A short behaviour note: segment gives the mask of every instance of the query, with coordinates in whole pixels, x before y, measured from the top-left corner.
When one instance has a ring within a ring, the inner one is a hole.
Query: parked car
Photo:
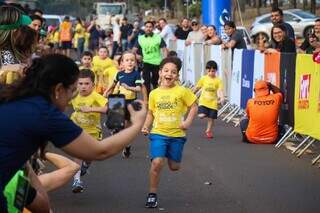
[[[43,17],[45,20],[46,26],[48,26],[52,25],[58,27],[59,27],[61,22],[62,22],[63,18],[60,17],[62,16],[56,15],[52,15],[44,14]]]
[[[284,16],[284,21],[290,24],[293,28],[295,32],[295,36],[301,36],[305,37],[312,29],[314,25],[315,20],[320,17],[315,16],[315,15],[300,9],[292,9],[288,10],[283,10]],[[252,25],[250,29],[251,31],[251,35],[253,38],[260,33],[264,36],[265,36],[268,41],[270,38],[271,29],[273,25],[271,21],[271,13],[270,13],[263,15],[256,18]]]
[[[251,38],[250,34],[249,33],[245,27],[243,26],[237,26],[236,29],[238,31],[242,34],[247,46],[247,49],[252,49]]]

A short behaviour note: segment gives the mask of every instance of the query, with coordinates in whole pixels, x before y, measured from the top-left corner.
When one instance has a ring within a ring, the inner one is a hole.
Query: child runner
[[[149,174],[150,176],[150,185],[149,192],[145,206],[147,208],[156,208],[158,203],[157,198],[157,192],[160,179],[160,174],[165,162],[166,157],[168,160],[168,166],[171,171],[176,171],[180,169],[180,164],[182,157],[183,148],[186,141],[186,135],[185,131],[189,128],[197,112],[196,96],[192,92],[192,91],[182,86],[175,84],[179,77],[179,71],[181,68],[181,60],[176,57],[167,57],[161,62],[159,71],[160,83],[159,87],[151,92],[149,96],[149,109],[145,123],[141,131],[145,134],[149,134],[149,127],[153,124],[150,136],[150,146],[151,166]],[[186,118],[184,119],[186,108],[190,109]]]
[[[101,127],[100,123],[101,117],[100,113],[105,113],[107,110],[107,99],[101,95],[94,91],[94,74],[90,69],[85,69],[80,71],[78,82],[78,95],[72,99],[71,103],[73,107],[74,111],[71,116],[71,119],[85,131],[98,140],[101,140],[102,136]],[[84,189],[82,181],[80,179],[80,174],[84,175],[86,173],[86,169],[89,167],[89,163],[83,162],[78,159],[74,160],[81,165],[82,162],[81,170],[78,171],[74,177],[74,181],[72,187],[72,192],[77,193],[82,192]]]
[[[141,78],[140,74],[141,73],[136,70],[135,71],[136,63],[136,56],[133,52],[127,51],[122,54],[121,64],[123,68],[123,71],[118,72],[114,81],[114,82],[110,88],[105,92],[105,96],[107,96],[112,93],[116,86],[119,85],[119,93],[125,95],[126,102],[126,106],[134,101],[137,97],[137,92],[141,92]],[[123,154],[122,152],[124,158],[129,158],[131,154],[131,146],[127,146],[123,151]],[[130,120],[130,115],[128,111],[126,111],[126,113],[125,117],[127,125],[126,126],[130,125],[131,121]]]
[[[90,51],[84,51],[81,58],[81,64],[79,68],[80,70],[85,69],[90,69],[91,71],[92,67],[92,63],[93,55]]]
[[[96,90],[99,94],[103,94],[106,88],[107,88],[111,85],[107,85],[108,81],[107,76],[105,76],[105,70],[113,66],[114,66],[113,62],[109,57],[109,55],[107,47],[103,46],[101,46],[98,51],[98,55],[93,57],[93,66],[92,70],[93,70],[96,76]]]
[[[214,124],[214,119],[217,119],[217,115],[218,103],[223,103],[224,101],[223,89],[223,85],[222,81],[216,74],[218,68],[216,62],[212,60],[207,62],[206,67],[207,75],[203,76],[198,82],[196,86],[193,91],[196,93],[201,89],[201,94],[199,100],[198,117],[202,119],[206,117],[207,119],[207,127],[205,132],[205,136],[209,139],[212,139],[213,137],[212,129]]]

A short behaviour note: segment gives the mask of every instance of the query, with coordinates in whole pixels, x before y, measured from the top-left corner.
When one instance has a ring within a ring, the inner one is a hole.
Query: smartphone
[[[125,123],[125,113],[126,111],[125,106],[126,108],[125,101],[125,96],[122,94],[113,94],[108,96],[108,107],[106,124],[107,128],[113,130],[118,130],[124,129]]]
[[[17,185],[14,201],[14,207],[21,211],[23,210],[27,199],[28,192],[30,185],[29,179],[23,176],[23,174],[18,174]]]

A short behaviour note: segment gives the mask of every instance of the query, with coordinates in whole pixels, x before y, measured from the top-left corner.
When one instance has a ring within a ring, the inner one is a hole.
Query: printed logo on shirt
[[[271,105],[275,104],[275,101],[273,100],[260,100],[262,101],[258,100],[255,100],[254,103],[256,105]]]
[[[157,108],[163,110],[175,109],[177,107],[178,103],[177,97],[176,99],[175,97],[174,101],[170,101],[170,96],[163,96],[159,102],[157,104]]]

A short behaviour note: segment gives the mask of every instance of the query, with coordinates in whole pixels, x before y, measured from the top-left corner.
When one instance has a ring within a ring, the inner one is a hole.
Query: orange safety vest
[[[60,26],[60,41],[71,41],[72,39],[71,30],[72,26],[71,22],[62,22]]]

